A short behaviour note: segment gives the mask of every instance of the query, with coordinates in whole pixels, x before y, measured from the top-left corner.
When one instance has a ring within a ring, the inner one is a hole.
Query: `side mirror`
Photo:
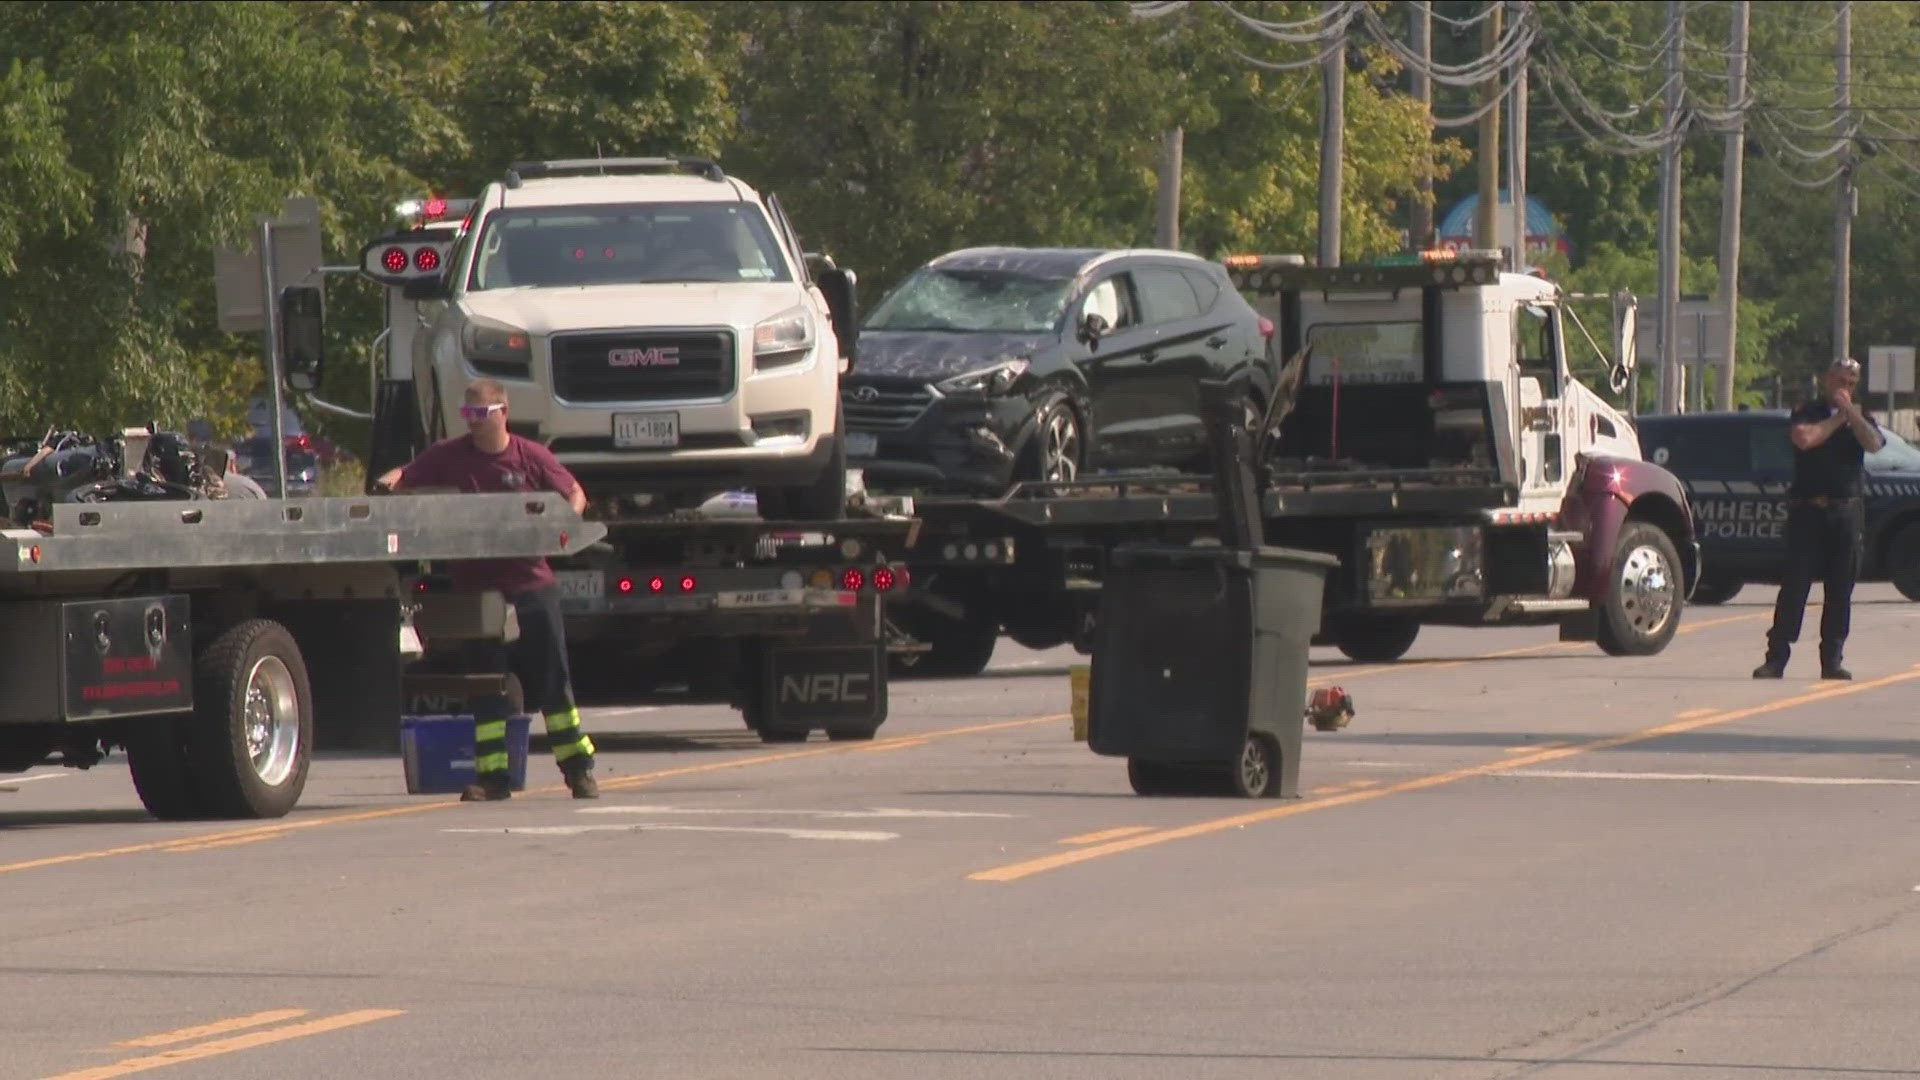
[[[1082,320],[1080,328],[1080,339],[1091,346],[1097,346],[1100,339],[1108,333],[1110,327],[1104,316],[1096,312],[1085,314]]]
[[[817,282],[828,304],[834,330],[843,355],[849,360],[850,366],[857,361],[857,344],[859,332],[859,317],[857,299],[857,276],[852,269],[834,267],[821,272]]]
[[[311,391],[318,389],[321,383],[324,357],[323,334],[323,306],[321,290],[314,286],[287,287],[280,292],[280,329],[282,341],[281,351],[287,384],[296,390]]]
[[[1616,295],[1616,326],[1615,349],[1618,367],[1623,371],[1630,373],[1636,368],[1638,331],[1637,320],[1637,300],[1629,294]]]
[[[411,280],[402,286],[402,294],[405,299],[415,301],[448,300],[451,296],[451,289],[444,277],[434,276]]]

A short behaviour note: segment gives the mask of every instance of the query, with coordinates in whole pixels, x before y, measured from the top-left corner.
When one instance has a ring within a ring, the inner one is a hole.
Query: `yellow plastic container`
[[[1090,665],[1077,665],[1069,668],[1071,692],[1071,710],[1073,737],[1075,741],[1087,741],[1088,737],[1090,682]]]

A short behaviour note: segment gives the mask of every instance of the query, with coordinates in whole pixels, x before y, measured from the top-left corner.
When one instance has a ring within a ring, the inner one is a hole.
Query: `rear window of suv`
[[[1778,477],[1792,472],[1793,456],[1785,418],[1760,416],[1732,422],[1722,420],[1700,421],[1642,418],[1639,424],[1642,449],[1648,460],[1684,477],[1747,478]]]
[[[496,210],[482,224],[467,288],[471,291],[508,288],[702,282],[786,282],[793,279],[765,216],[751,203],[700,202],[536,207]]]

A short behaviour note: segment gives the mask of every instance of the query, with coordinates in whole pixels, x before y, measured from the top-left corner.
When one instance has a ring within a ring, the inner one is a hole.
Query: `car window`
[[[1794,467],[1794,453],[1786,422],[1783,420],[1777,423],[1768,422],[1749,426],[1749,470],[1757,477],[1775,477],[1790,474]]]
[[[1108,277],[1096,284],[1089,292],[1082,306],[1082,318],[1089,314],[1100,314],[1107,322],[1111,331],[1136,325],[1141,321],[1136,312],[1133,291],[1128,274],[1122,273]]]
[[[755,205],[738,203],[659,203],[542,207],[495,210],[481,226],[467,288],[472,291],[506,288],[689,282],[782,282],[794,280],[765,216]]]
[[[1198,299],[1200,311],[1204,312],[1211,311],[1218,299],[1221,289],[1220,283],[1208,273],[1200,270],[1184,270],[1180,271],[1188,280]]]
[[[1643,419],[1640,426],[1642,450],[1647,459],[1684,477],[1745,477],[1753,471],[1752,457],[1758,428],[1748,427],[1749,437],[1740,438],[1724,424],[1674,423],[1649,422]]]
[[[1868,470],[1876,472],[1920,472],[1920,449],[1892,431],[1882,426],[1881,431],[1886,443],[1880,450],[1866,455],[1865,464]]]
[[[1524,304],[1515,310],[1515,353],[1522,377],[1538,378],[1546,398],[1559,397],[1558,370],[1555,360],[1555,323],[1552,307]]]
[[[1142,266],[1134,269],[1132,273],[1141,304],[1144,324],[1153,325],[1173,322],[1198,316],[1201,308],[1193,288],[1184,274],[1177,270],[1162,267]]]
[[[922,267],[887,295],[864,322],[863,329],[882,331],[1050,333],[1057,331],[1074,283],[1068,278],[1037,277],[995,269]]]

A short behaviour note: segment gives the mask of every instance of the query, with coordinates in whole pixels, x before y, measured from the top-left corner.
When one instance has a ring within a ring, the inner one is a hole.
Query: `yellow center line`
[[[1153,826],[1125,826],[1078,835],[1060,840],[1060,844],[1084,844],[1104,841],[1151,831]]]
[[[1919,679],[1920,664],[1910,671],[1877,679],[1807,692],[1748,707],[1726,710],[1569,746],[1544,749],[1506,759],[1430,775],[1379,788],[1350,791],[1280,807],[1228,816],[1161,830],[975,872],[967,880],[1005,882],[1094,859],[1159,844],[1331,808],[1436,787],[1475,777],[1487,776],[1587,753],[1647,741]]]
[[[194,1040],[246,1028],[262,1026],[306,1015],[310,1010],[297,1008],[264,1011],[249,1015],[235,1017],[187,1028],[118,1042],[117,1046],[133,1048],[149,1048]]]
[[[1503,752],[1507,754],[1516,754],[1531,753],[1547,749],[1554,749],[1566,746],[1571,744],[1564,741],[1552,741],[1528,746],[1518,746],[1506,748]],[[1709,712],[1714,710],[1705,710]]]
[[[365,1009],[220,1040],[216,1040],[165,1051],[155,1055],[127,1059],[111,1064],[60,1074],[45,1080],[103,1080],[332,1031],[405,1014],[403,1010],[381,1009]]]
[[[451,809],[466,805],[455,800],[399,804],[244,828],[227,832],[206,834],[38,858],[0,865],[0,874],[30,870],[125,855],[205,847],[252,840],[276,838],[298,830]],[[601,790],[622,790],[671,778],[867,749],[896,742],[912,742],[918,745],[944,738],[1068,720],[1070,714],[1057,714],[959,727],[861,744],[841,744],[675,768],[601,780]],[[562,793],[567,790],[563,784],[523,791],[525,795]]]

